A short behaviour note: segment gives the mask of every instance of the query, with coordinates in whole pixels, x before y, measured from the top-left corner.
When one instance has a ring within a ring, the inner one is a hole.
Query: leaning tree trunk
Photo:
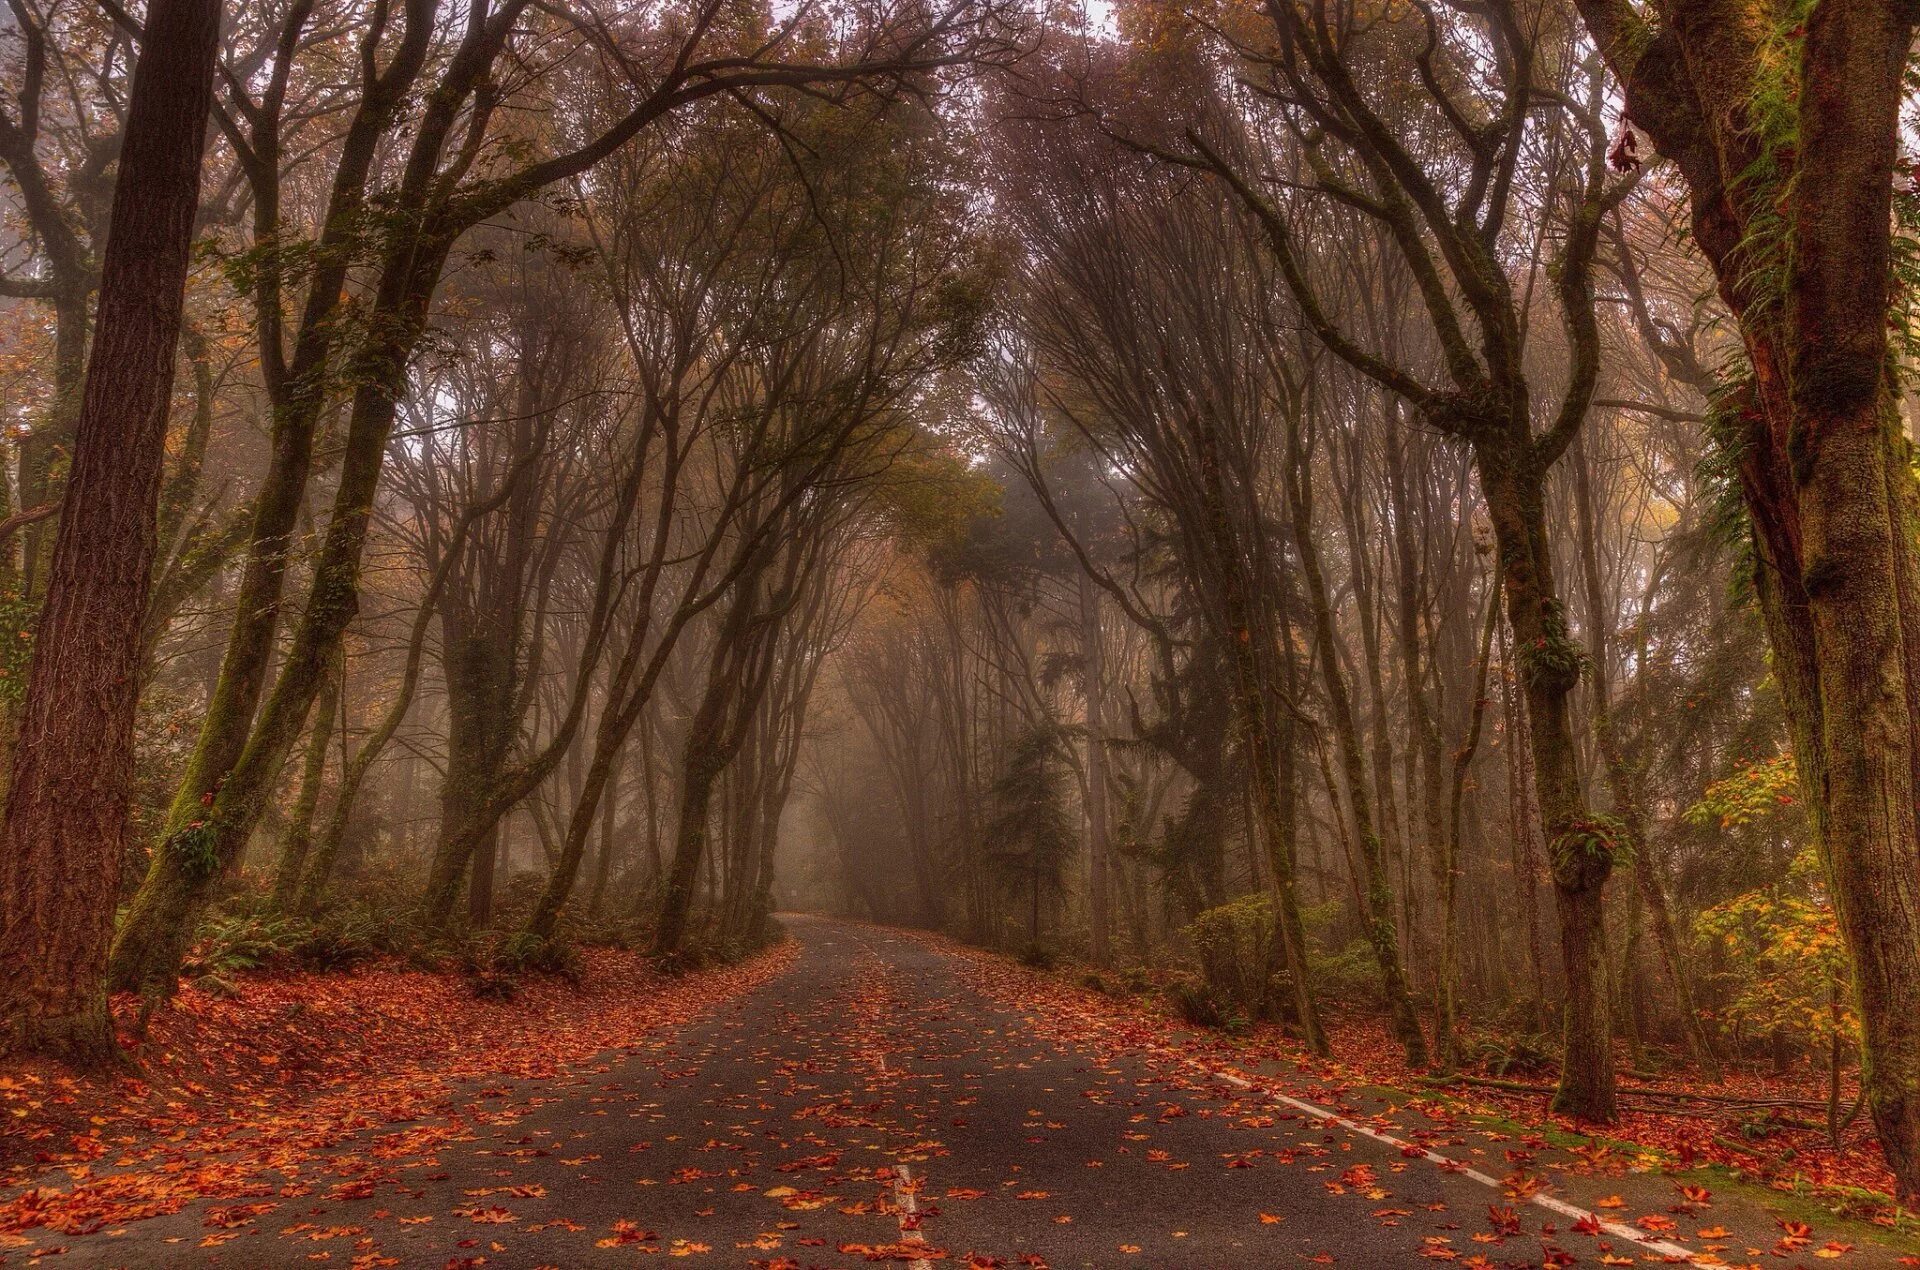
[[[675,957],[683,950],[699,871],[707,852],[714,789],[726,762],[711,731],[696,730],[689,738],[685,751],[679,811],[674,847],[667,875],[652,947],[655,957]]]
[[[148,873],[130,905],[109,960],[109,982],[117,988],[171,992],[191,937],[192,923],[214,879],[236,857],[260,819],[288,753],[295,744],[344,633],[357,612],[363,550],[408,358],[424,331],[432,290],[451,242],[440,239],[386,268],[374,303],[389,319],[356,355],[352,370],[360,385],[355,391],[338,486],[300,621],[272,691],[230,773],[202,797],[209,805],[201,821],[176,826],[179,800]]]
[[[1111,883],[1109,878],[1111,850],[1108,821],[1107,759],[1103,701],[1104,664],[1099,591],[1083,569],[1079,577],[1078,596],[1082,649],[1082,675],[1086,709],[1087,757],[1086,766],[1089,861],[1089,911],[1092,961],[1102,967],[1111,959]]]
[[[0,965],[5,967],[5,1026],[15,1045],[90,1060],[112,1054],[116,1046],[102,981],[119,882],[133,767],[133,729],[140,679],[140,632],[150,586],[167,424],[220,23],[217,0],[152,0],[133,81],[91,355],[66,493],[22,716],[0,847]]]
[[[602,730],[580,791],[575,795],[560,853],[524,930],[544,942],[553,940],[562,911],[573,892],[589,838],[599,820],[597,812],[617,781],[617,766],[628,729],[637,710],[612,727]],[[612,844],[603,840],[603,854]],[[606,734],[617,729],[617,740]]]

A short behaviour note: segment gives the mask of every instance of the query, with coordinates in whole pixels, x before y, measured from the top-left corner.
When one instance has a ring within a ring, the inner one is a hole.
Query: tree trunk
[[[1440,942],[1435,987],[1436,1058],[1442,1071],[1455,1071],[1459,1058],[1455,994],[1458,963],[1459,922],[1457,908],[1458,885],[1461,874],[1461,848],[1463,807],[1469,772],[1480,742],[1487,703],[1487,684],[1494,634],[1500,619],[1500,582],[1496,571],[1489,587],[1476,664],[1466,737],[1454,754],[1446,838],[1435,865],[1440,915]]]
[[[619,790],[625,753],[624,746],[615,755],[600,816],[599,846],[589,898],[588,913],[596,916],[602,912],[616,847],[617,819],[619,808]]]
[[[1610,1123],[1618,1118],[1608,1005],[1603,893],[1616,845],[1586,811],[1571,723],[1570,696],[1580,680],[1581,654],[1568,633],[1565,612],[1555,592],[1545,523],[1543,473],[1521,421],[1517,437],[1505,431],[1484,434],[1475,445],[1476,465],[1494,532],[1530,731],[1531,750],[1558,916],[1566,991],[1561,1078],[1553,1109],[1589,1122]]]
[[[1109,858],[1110,854],[1103,699],[1103,657],[1099,597],[1092,580],[1083,570],[1079,576],[1079,597],[1087,741],[1087,807],[1089,842],[1089,900],[1092,962],[1105,967],[1111,959]]]
[[[1403,966],[1395,917],[1396,903],[1388,873],[1384,847],[1374,816],[1361,741],[1336,643],[1332,609],[1314,535],[1310,453],[1303,442],[1300,418],[1289,409],[1286,420],[1287,460],[1290,476],[1289,504],[1294,540],[1312,617],[1314,642],[1340,759],[1359,857],[1367,938],[1380,971],[1394,1031],[1412,1068],[1425,1067],[1429,1054]],[[1337,792],[1329,789],[1337,813]]]
[[[1738,318],[1752,376],[1724,411],[1753,533],[1759,594],[1792,732],[1797,765],[1854,972],[1863,1031],[1862,1090],[1903,1203],[1920,1200],[1920,858],[1920,552],[1914,543],[1920,503],[1900,422],[1890,332],[1905,320],[1894,307],[1893,189],[1916,12],[1897,0],[1814,6],[1778,49],[1769,23],[1742,27],[1694,0],[1656,29],[1620,0],[1578,0],[1582,16],[1626,90],[1631,117],[1679,167],[1691,195],[1694,238],[1714,267],[1721,296]],[[1783,98],[1791,111],[1785,127],[1771,113]]]
[[[595,825],[602,798],[608,794],[616,779],[617,763],[628,726],[618,726],[617,736],[603,735],[599,738],[581,789],[574,801],[559,856],[525,929],[543,941],[553,938],[560,914],[574,888],[587,843]],[[631,714],[625,722],[631,725]]]
[[[1623,822],[1634,857],[1632,871],[1638,892],[1650,916],[1662,968],[1673,991],[1689,1051],[1707,1079],[1719,1079],[1719,1063],[1694,998],[1691,979],[1663,887],[1651,858],[1652,842],[1643,803],[1624,755],[1611,709],[1611,609],[1606,605],[1599,560],[1590,464],[1584,438],[1573,446],[1571,460],[1581,562],[1587,601],[1591,663],[1592,725],[1614,811]]]
[[[299,787],[286,830],[271,896],[273,907],[284,910],[288,907],[304,874],[313,842],[312,823],[320,798],[327,758],[339,702],[339,669],[335,668],[328,675],[314,709]]]
[[[152,0],[130,94],[94,339],[77,427],[74,452],[24,706],[0,842],[0,962],[5,968],[5,1026],[16,1046],[93,1061],[114,1052],[115,1043],[102,980],[120,877],[133,766],[133,729],[140,678],[140,632],[151,582],[164,448],[221,15],[215,0]]]
[[[707,849],[714,788],[725,763],[718,753],[717,739],[697,728],[690,735],[684,753],[682,787],[675,840],[651,950],[656,957],[671,958],[682,952],[690,919],[695,886]]]

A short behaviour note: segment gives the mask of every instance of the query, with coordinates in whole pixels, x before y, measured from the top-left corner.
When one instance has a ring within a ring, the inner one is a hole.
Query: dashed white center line
[[[1295,1097],[1260,1090],[1254,1083],[1232,1072],[1215,1069],[1200,1060],[1159,1049],[1161,1056],[1175,1059],[1238,1088],[1262,1093],[1271,1101],[1393,1147],[1405,1155],[1416,1155],[1454,1174],[1505,1194],[1503,1183],[1489,1175],[1443,1155],[1359,1123],[1328,1109]],[[1649,1238],[1634,1228],[1541,1192],[1525,1197],[1526,1202],[1562,1216],[1595,1224],[1599,1230],[1614,1238],[1656,1254],[1674,1264],[1710,1267],[1725,1263],[1703,1260],[1690,1250],[1669,1241]]]
[[[925,1241],[917,1222],[919,1213],[914,1182],[909,1166],[897,1163],[893,1168],[893,1193],[900,1213],[899,1228],[901,1243],[908,1245],[924,1245]],[[910,1270],[932,1270],[931,1259],[920,1257],[907,1262]]]

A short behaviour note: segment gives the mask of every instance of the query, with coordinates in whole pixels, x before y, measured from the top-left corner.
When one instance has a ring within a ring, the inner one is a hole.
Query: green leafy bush
[[[1200,913],[1184,931],[1196,955],[1203,983],[1214,999],[1217,1014],[1255,1019],[1273,1018],[1287,988],[1281,966],[1280,947],[1271,901],[1264,895],[1251,894]]]
[[[1727,996],[1719,1015],[1738,1038],[1777,1040],[1809,1054],[1853,1049],[1858,1044],[1860,1023],[1853,1006],[1850,964],[1816,853],[1809,846],[1796,856],[1785,877],[1773,884],[1747,891],[1701,913],[1694,922],[1694,935],[1721,968],[1708,976],[1710,983]]]

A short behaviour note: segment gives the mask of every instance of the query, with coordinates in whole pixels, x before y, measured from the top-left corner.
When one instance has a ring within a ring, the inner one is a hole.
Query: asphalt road
[[[1172,1055],[1120,1046],[1103,1053],[1074,1044],[1019,1002],[990,998],[955,956],[911,935],[800,918],[788,923],[801,948],[793,968],[653,1049],[555,1081],[485,1091],[500,1111],[424,1156],[394,1149],[390,1163],[342,1187],[311,1161],[292,1174],[326,1181],[253,1214],[231,1202],[196,1204],[178,1214],[72,1240],[42,1264],[124,1266],[623,1266],[661,1255],[714,1266],[845,1267],[875,1264],[1088,1267],[1414,1266],[1450,1259],[1477,1266],[1543,1266],[1562,1248],[1584,1265],[1660,1260],[1649,1248],[1571,1229],[1572,1221],[1403,1149],[1196,1071]]]

